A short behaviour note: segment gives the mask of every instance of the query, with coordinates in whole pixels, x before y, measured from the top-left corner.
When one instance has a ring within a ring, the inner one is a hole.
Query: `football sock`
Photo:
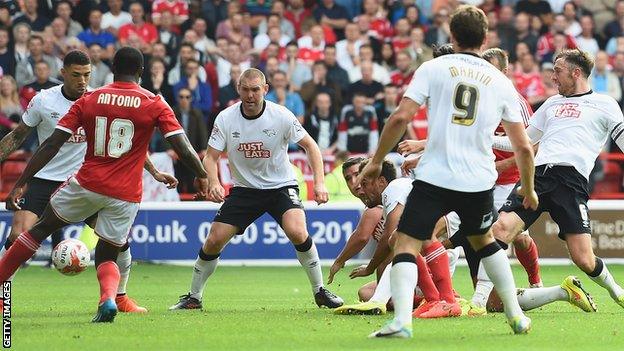
[[[453,277],[456,266],[460,256],[460,252],[461,248],[459,247],[455,247],[457,248],[451,249],[446,250],[449,261],[449,272],[451,277]]]
[[[506,315],[508,319],[523,315],[516,296],[516,289],[509,261],[506,254],[495,241],[494,242],[480,249],[478,252],[486,272],[492,282],[493,282],[499,296],[504,305]]]
[[[607,290],[612,298],[616,299],[624,295],[624,289],[618,285],[602,260],[598,257],[596,257],[596,263],[594,271],[587,275],[595,282]]]
[[[522,265],[527,272],[528,278],[530,284],[538,284],[541,280],[540,273],[540,269],[538,259],[538,249],[533,239],[529,236],[530,244],[528,248],[524,249],[515,246],[515,253],[518,260]],[[524,233],[520,235],[528,235]]]
[[[369,301],[382,303],[385,304],[390,300],[391,296],[391,285],[390,280],[391,270],[391,266],[387,266],[384,270],[378,282],[373,295]]]
[[[482,263],[480,263],[478,268],[477,279],[473,296],[471,300],[476,306],[481,307],[486,307],[488,299],[492,290],[494,286],[492,282],[488,276]]]
[[[450,303],[454,303],[455,299],[449,267],[449,259],[446,253],[446,249],[439,241],[435,241],[423,249],[427,265],[431,273],[435,285],[439,293],[440,299]]]
[[[126,287],[130,273],[132,262],[132,258],[129,246],[125,251],[120,251],[117,258],[116,262],[119,269],[120,274],[120,278],[119,285],[117,290],[117,294],[121,295],[126,293]]]
[[[439,292],[434,283],[430,273],[427,266],[425,259],[419,254],[416,258],[416,264],[418,275],[417,284],[423,293],[424,298],[429,302],[438,301],[440,300],[440,296]]]
[[[566,290],[559,286],[554,286],[552,287],[522,289],[518,289],[517,294],[517,298],[522,310],[526,311],[543,306],[555,301],[568,301],[568,294]]]
[[[310,236],[301,244],[295,245],[296,253],[298,259],[301,265],[305,270],[311,285],[313,294],[316,294],[323,285],[323,280],[321,267],[317,249],[311,237]]]
[[[416,266],[416,259],[413,254],[406,253],[402,253],[395,256],[393,260],[393,264],[391,270],[391,285],[392,297],[394,305],[394,322],[398,327],[411,326],[412,322],[412,313],[414,289],[418,278],[418,270]]]
[[[194,266],[192,279],[191,284],[190,293],[191,297],[195,298],[201,301],[205,284],[209,277],[213,274],[216,269],[218,263],[220,254],[214,255],[209,255],[204,253],[202,248],[200,248],[197,259]]]
[[[97,276],[100,286],[100,297],[99,304],[101,304],[105,301],[109,299],[114,299],[116,295],[117,288],[119,283],[120,276],[119,269],[116,263],[112,261],[106,261],[97,266]]]
[[[35,239],[25,230],[17,239],[6,252],[0,260],[0,281],[6,281],[10,279],[21,265],[33,256],[40,246],[41,243]]]

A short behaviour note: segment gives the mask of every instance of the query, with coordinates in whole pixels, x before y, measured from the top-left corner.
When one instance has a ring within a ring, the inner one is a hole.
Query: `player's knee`
[[[364,302],[369,301],[372,296],[374,292],[374,290],[375,289],[371,288],[368,284],[363,286],[358,290],[358,297],[361,302]]]
[[[526,249],[531,245],[531,241],[532,241],[531,237],[527,235],[518,235],[514,240],[514,246],[520,249]]]
[[[492,231],[494,238],[498,239],[507,243],[511,242],[515,235],[513,225],[509,219],[502,215],[492,226]]]
[[[570,252],[571,259],[577,267],[586,273],[590,273],[594,270],[595,266],[595,258],[593,254],[584,252]]]

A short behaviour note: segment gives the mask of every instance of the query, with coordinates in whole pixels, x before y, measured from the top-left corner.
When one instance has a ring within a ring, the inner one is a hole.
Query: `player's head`
[[[243,105],[243,109],[255,114],[261,112],[264,102],[264,98],[270,86],[267,84],[265,75],[260,70],[253,68],[249,68],[242,72],[238,80],[237,87],[238,92]]]
[[[433,57],[435,58],[449,54],[454,54],[455,52],[451,43],[447,43],[447,44],[438,45],[434,45],[433,48]]]
[[[132,47],[126,46],[119,49],[115,54],[113,60],[112,70],[115,77],[114,80],[124,80],[129,78],[133,78],[137,83],[142,75],[144,61],[143,54],[138,50]]]
[[[63,66],[61,69],[61,74],[63,78],[64,86],[63,90],[71,97],[76,98],[81,96],[86,90],[90,79],[91,69],[91,63],[89,57],[85,52],[78,50],[72,50],[65,55],[63,62]]]
[[[367,199],[366,202],[368,206],[377,206],[382,204],[382,193],[392,180],[396,179],[396,169],[390,161],[384,160],[382,163],[382,169],[379,177],[372,180],[365,178],[362,181],[360,185],[359,194]],[[369,161],[368,159],[361,162],[359,166],[359,171],[360,173]]]
[[[482,53],[482,57],[493,65],[504,74],[507,74],[509,61],[507,53],[503,50],[499,48],[490,48]]]
[[[359,164],[366,159],[363,157],[349,157],[342,165],[342,170],[343,176],[352,195],[356,196],[366,204],[366,200],[358,195],[359,185],[356,181],[359,174]]]
[[[552,75],[552,80],[558,88],[559,94],[566,96],[572,95],[576,93],[577,84],[586,84],[589,76],[593,68],[594,62],[590,55],[586,52],[577,49],[575,50],[565,50],[559,53],[555,58],[554,71]]]
[[[488,21],[484,12],[480,9],[474,6],[468,5],[463,5],[458,7],[456,11],[453,14],[450,22],[451,40],[455,47],[458,51],[467,50],[479,50],[483,44],[488,30]]]

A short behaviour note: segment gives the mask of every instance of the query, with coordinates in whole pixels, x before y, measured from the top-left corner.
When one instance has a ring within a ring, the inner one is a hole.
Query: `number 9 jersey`
[[[156,126],[165,138],[172,135],[184,133],[172,110],[160,95],[155,95],[135,83],[125,82],[115,82],[92,92],[88,92],[75,102],[69,111],[59,122],[56,128],[72,134],[80,127],[84,128],[87,141],[87,150],[84,162],[76,175],[76,179],[82,187],[93,192],[129,202],[140,202],[142,195],[142,172],[150,140]]]
[[[426,150],[415,171],[416,179],[447,189],[465,192],[478,192],[492,189],[497,178],[492,147],[494,132],[502,119],[511,122],[523,122],[519,109],[517,94],[510,80],[490,63],[474,54],[461,53],[442,56],[421,65],[416,71],[404,95],[420,105],[427,104],[429,129]]]

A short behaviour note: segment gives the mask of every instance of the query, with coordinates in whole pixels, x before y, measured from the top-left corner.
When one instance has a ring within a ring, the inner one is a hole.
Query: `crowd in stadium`
[[[98,88],[113,81],[109,65],[116,47],[127,45],[140,49],[147,58],[141,86],[157,94],[161,94],[174,109],[196,151],[203,156],[215,115],[238,100],[235,83],[242,70],[254,66],[265,72],[271,87],[266,99],[286,106],[298,118],[326,156],[340,151],[369,154],[374,152],[380,132],[418,66],[432,57],[432,47],[449,41],[449,13],[462,2],[477,5],[488,15],[490,30],[487,35],[487,47],[499,47],[509,52],[512,65],[509,74],[517,89],[535,108],[558,91],[550,79],[553,57],[562,49],[578,48],[595,56],[596,64],[590,78],[592,90],[610,95],[623,104],[624,64],[624,1],[499,0],[317,0],[254,0],[228,1],[144,0],[135,2],[118,0],[2,0],[0,6],[0,138],[16,127],[30,100],[40,90],[60,84],[60,70],[65,53],[73,49],[85,49],[92,61],[91,88]],[[423,106],[405,137],[419,140],[427,135],[426,110]],[[160,136],[156,134],[151,144],[151,152],[166,151],[175,156]],[[32,152],[37,140],[33,135],[22,148]],[[607,145],[604,151],[615,151],[616,146]]]

